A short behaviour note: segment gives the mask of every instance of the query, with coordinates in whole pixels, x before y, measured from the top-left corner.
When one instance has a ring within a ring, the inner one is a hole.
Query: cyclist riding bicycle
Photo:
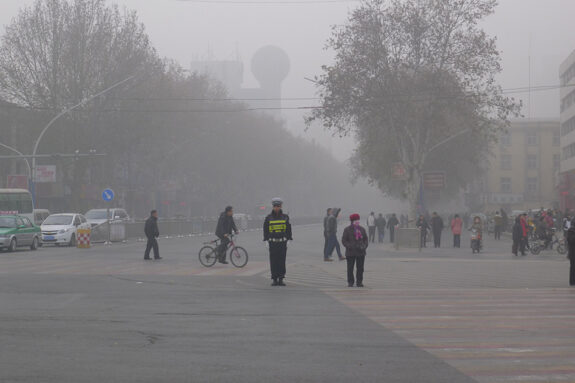
[[[227,206],[224,212],[222,212],[219,218],[215,234],[221,240],[221,244],[219,246],[217,250],[219,262],[223,264],[227,264],[226,257],[226,252],[230,239],[229,237],[234,231],[237,235],[238,230],[234,221],[233,216],[233,206]]]

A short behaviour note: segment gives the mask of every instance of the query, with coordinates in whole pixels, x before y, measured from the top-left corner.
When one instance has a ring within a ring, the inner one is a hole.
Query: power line
[[[357,3],[362,1],[360,0],[288,0],[272,1],[264,0],[260,1],[254,0],[239,0],[235,1],[231,0],[178,0],[178,1],[191,3],[208,4],[216,5],[220,4],[233,5],[263,5],[267,6],[274,5],[305,5],[324,4],[328,4]]]

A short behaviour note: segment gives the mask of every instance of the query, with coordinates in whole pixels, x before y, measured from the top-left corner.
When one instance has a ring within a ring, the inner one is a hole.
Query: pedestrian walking
[[[158,214],[157,210],[152,210],[149,217],[146,221],[144,231],[147,238],[147,244],[144,256],[144,260],[150,260],[150,252],[153,248],[154,255],[154,259],[158,260],[163,258],[159,254],[159,246],[157,240],[160,234],[157,221],[158,221]]]
[[[367,224],[369,232],[369,241],[374,244],[375,240],[376,227],[375,220],[376,222],[375,214],[374,212],[371,212],[367,219]]]
[[[428,223],[424,216],[425,215],[420,215],[420,216],[416,224],[416,227],[420,229],[420,245],[421,249],[426,247],[427,237],[427,233],[430,228]]]
[[[516,256],[518,256],[518,254],[523,237],[523,229],[521,225],[521,216],[517,216],[515,220],[515,222],[512,229],[512,242],[513,240],[512,249],[512,253]]]
[[[337,208],[333,208],[330,216],[327,221],[327,228],[328,244],[326,250],[324,254],[324,261],[329,262],[333,261],[332,256],[334,249],[335,249],[338,255],[339,260],[345,260],[345,257],[342,255],[340,246],[337,235],[337,220],[339,216],[341,209]]]
[[[387,222],[384,216],[380,213],[376,220],[376,224],[378,235],[378,241],[379,243],[383,243],[384,241]]]
[[[570,277],[569,282],[570,286],[575,286],[575,218],[571,222],[570,228],[568,229],[567,234],[568,257],[570,261]]]
[[[497,211],[493,219],[494,223],[494,239],[496,240],[500,240],[501,238],[501,234],[503,230],[503,218],[500,213],[501,212]]]
[[[324,232],[324,248],[323,253],[325,256],[327,249],[328,245],[328,241],[327,224],[329,218],[331,214],[332,210],[331,208],[328,208],[326,214],[326,215],[324,218],[323,224]]]
[[[452,220],[451,223],[451,228],[453,235],[453,244],[454,248],[460,248],[461,246],[461,236],[463,224],[462,220],[458,214],[456,214]]]
[[[433,231],[434,247],[439,249],[441,245],[441,241],[442,231],[444,228],[444,224],[443,219],[436,213],[438,212],[433,212],[431,221],[432,233]]]
[[[234,231],[237,235],[238,231],[233,216],[233,206],[227,206],[224,211],[220,215],[217,225],[215,233],[220,240],[220,244],[217,249],[218,261],[223,264],[229,264],[226,260],[226,255],[228,246],[230,242],[230,236]]]
[[[274,198],[272,201],[273,210],[265,219],[263,227],[264,241],[269,243],[269,254],[272,286],[285,286],[284,280],[286,273],[287,242],[293,240],[291,223],[288,215],[284,214],[282,210],[283,202],[280,198]]]
[[[364,287],[363,283],[364,265],[367,247],[368,247],[369,243],[367,234],[364,228],[360,226],[360,218],[359,214],[352,214],[350,217],[351,224],[343,230],[342,243],[346,250],[347,268],[348,287],[353,287],[355,282],[357,287]],[[356,270],[356,274],[354,279],[354,266]]]
[[[506,232],[509,228],[509,218],[507,212],[506,213],[505,209],[501,208],[500,211],[502,219],[502,232]]]
[[[388,227],[390,234],[390,242],[393,243],[394,243],[395,239],[395,230],[399,222],[395,213],[394,212],[390,218],[389,217],[388,223]]]

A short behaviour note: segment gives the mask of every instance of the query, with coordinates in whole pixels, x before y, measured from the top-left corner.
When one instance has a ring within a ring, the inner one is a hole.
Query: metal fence
[[[92,227],[91,242],[99,243],[108,241],[108,235],[111,242],[122,242],[132,238],[142,238],[145,236],[144,231],[145,222],[134,222],[128,223],[120,221],[112,221],[110,226],[106,223]],[[217,222],[217,218],[193,218],[189,220],[171,220],[159,221],[159,228],[162,236],[175,237],[184,237],[193,235],[214,233],[216,228]],[[245,220],[236,223],[240,231],[260,229],[263,227],[264,218],[258,218],[256,219]],[[292,219],[293,223],[298,225],[319,224],[323,219],[316,217],[300,217],[302,218]]]

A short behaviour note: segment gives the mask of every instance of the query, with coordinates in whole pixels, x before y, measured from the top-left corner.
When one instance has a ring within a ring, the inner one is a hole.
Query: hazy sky
[[[321,4],[273,4],[273,0],[263,4],[219,4],[189,1],[169,0],[108,0],[137,10],[160,54],[177,60],[186,68],[193,59],[212,57],[216,59],[234,59],[238,51],[246,66],[244,86],[257,86],[249,70],[249,62],[252,54],[262,45],[273,44],[282,47],[291,57],[291,72],[286,81],[283,93],[284,97],[313,97],[313,84],[303,79],[319,74],[321,65],[329,63],[332,54],[322,49],[333,25],[343,23],[349,10],[356,6],[356,2]],[[505,89],[529,86],[529,55],[531,60],[533,86],[558,84],[558,66],[575,48],[575,0],[501,0],[495,15],[486,20],[485,27],[489,34],[497,36],[499,48],[502,52],[504,72],[500,78],[501,84]],[[524,115],[543,118],[559,118],[559,97],[557,91],[532,93],[531,108],[526,107]],[[320,132],[304,133],[299,112],[285,113],[290,121],[290,130],[298,134],[306,134],[319,140],[328,147],[340,158],[348,157],[351,145],[349,141],[332,140]],[[31,4],[34,0],[0,0],[0,24],[7,25],[22,5]],[[314,101],[301,101],[288,106],[311,105]],[[517,98],[522,98],[528,107],[528,94],[519,94]]]

